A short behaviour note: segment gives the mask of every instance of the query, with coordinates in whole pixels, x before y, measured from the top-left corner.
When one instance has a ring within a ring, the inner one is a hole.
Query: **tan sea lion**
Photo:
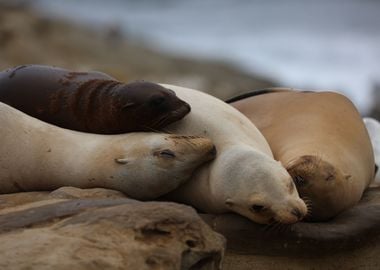
[[[188,179],[196,168],[203,163],[215,158],[215,147],[209,139],[197,136],[186,136],[171,134],[149,133],[131,133],[119,135],[101,135],[78,132],[61,128],[51,125],[29,116],[5,104],[0,102],[0,193],[9,193],[23,191],[51,190],[64,186],[72,186],[82,188],[100,187],[118,190],[135,199],[153,199],[174,189]]]
[[[358,111],[349,99],[340,94],[332,92],[301,92],[288,89],[268,89],[266,93],[261,91],[243,95],[242,99],[236,97],[226,102],[234,101],[230,104],[247,116],[261,131],[269,143],[276,159],[282,162],[292,176],[301,197],[310,202],[311,214],[308,219],[316,221],[324,221],[333,217],[356,204],[360,199],[362,194],[374,177],[374,161],[371,143],[366,129]]]
[[[56,67],[37,65],[25,65],[0,72],[0,101],[5,103],[43,121],[65,128],[85,132],[104,134],[117,134],[138,131],[153,131],[160,130],[165,126],[182,118],[190,111],[190,106],[185,102],[177,98],[174,92],[154,83],[141,81],[125,84],[103,73],[97,72],[76,72]]]
[[[167,127],[169,131],[177,133],[203,135],[212,139],[218,150],[217,158],[213,162],[206,164],[195,171],[191,179],[170,194],[170,199],[189,204],[204,212],[211,213],[217,213],[234,212],[244,216],[258,223],[283,223],[290,224],[301,220],[307,213],[306,205],[299,197],[291,177],[279,162],[274,160],[269,146],[265,139],[255,126],[243,115],[233,108],[216,98],[196,90],[170,85],[162,85],[175,91],[177,96],[190,104],[192,111],[182,120]]]

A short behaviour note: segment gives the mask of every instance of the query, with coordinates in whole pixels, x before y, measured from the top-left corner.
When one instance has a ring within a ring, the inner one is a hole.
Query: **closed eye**
[[[155,152],[155,155],[157,155],[161,157],[171,159],[176,157],[175,153],[172,151],[168,149],[164,149],[166,150],[163,150]]]
[[[298,175],[296,175],[293,179],[295,183],[298,187],[302,187],[302,186],[306,185],[306,180],[302,177]]]
[[[154,106],[158,106],[162,104],[163,102],[164,104],[165,98],[161,96],[162,97],[155,97],[150,100],[150,104]]]
[[[136,105],[135,103],[129,102],[130,103],[125,103],[127,104],[123,105],[122,109],[127,109],[132,107]]]
[[[251,209],[252,212],[259,213],[265,210],[266,209],[263,205],[255,204],[253,205],[252,205],[250,209]]]

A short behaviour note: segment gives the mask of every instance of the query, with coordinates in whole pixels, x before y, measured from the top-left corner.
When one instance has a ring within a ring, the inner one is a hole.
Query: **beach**
[[[67,0],[40,0],[32,2],[35,9],[49,17],[66,19],[96,29],[113,28],[128,36],[130,39],[143,41],[149,48],[173,55],[185,56],[191,59],[205,59],[222,60],[238,67],[249,74],[267,78],[280,86],[313,90],[329,90],[341,92],[351,99],[363,114],[367,114],[373,104],[374,85],[379,84],[380,70],[380,1],[335,0],[307,1],[295,0],[283,1],[279,0],[259,1],[197,0],[193,1],[173,0],[156,1],[152,0],[136,1],[117,0],[103,1],[83,0],[79,1]]]
[[[2,4],[0,11],[0,69],[6,69],[13,66],[28,64],[42,64],[62,67],[78,71],[98,70],[106,73],[123,82],[142,80],[179,85],[203,90],[220,98],[225,99],[240,93],[254,89],[276,86],[274,82],[259,76],[252,75],[226,62],[213,60],[202,60],[195,58],[175,56],[151,49],[142,42],[131,40],[123,34],[116,31],[112,28],[105,28],[101,30],[60,19],[43,16],[28,8],[14,7],[10,8],[7,4]]]

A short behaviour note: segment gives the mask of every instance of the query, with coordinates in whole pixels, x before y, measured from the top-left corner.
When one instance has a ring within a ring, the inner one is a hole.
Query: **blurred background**
[[[8,1],[0,0],[0,68],[29,63],[49,64],[79,70],[101,70],[123,81],[142,79],[185,86],[203,90],[223,99],[254,89],[273,86],[291,87],[312,90],[331,90],[343,93],[353,100],[363,115],[372,115],[380,120],[380,0],[321,0],[317,1],[299,0],[191,0],[60,0]]]

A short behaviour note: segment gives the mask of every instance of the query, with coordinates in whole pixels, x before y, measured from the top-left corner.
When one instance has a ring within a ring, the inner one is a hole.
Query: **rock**
[[[180,85],[205,91],[222,99],[226,99],[249,90],[275,86],[276,83],[260,76],[248,73],[230,63],[221,61],[204,60],[175,56],[154,50],[154,44],[134,40],[120,33],[116,26],[111,26],[109,30],[98,28],[90,28],[54,18],[39,14],[37,9],[8,9],[0,5],[0,70],[27,63],[37,63],[57,66],[80,71],[96,70],[104,72],[121,81],[126,82],[143,79],[149,81]]]
[[[1,208],[0,213],[0,269],[138,269],[220,269],[225,243],[224,238],[211,230],[209,226],[204,223],[192,208],[179,204],[163,202],[141,202],[129,199],[116,192],[103,189],[82,190],[75,188],[65,187],[51,193],[45,192],[30,192],[4,195],[0,195]]]
[[[302,222],[289,226],[274,225],[270,226],[255,224],[244,218],[233,214],[213,215],[202,215],[205,221],[211,225],[213,229],[227,237],[228,247],[225,258],[223,270],[236,269],[242,270],[247,269],[264,269],[268,270],[281,269],[303,270],[308,269],[322,270],[337,269],[380,269],[380,222],[380,187],[372,187],[366,191],[360,203],[331,220],[327,222],[310,223]]]
[[[123,193],[119,191],[102,188],[80,189],[81,188],[69,187],[62,187],[48,194],[49,199],[50,198],[68,199],[91,198],[126,198],[126,197]]]

